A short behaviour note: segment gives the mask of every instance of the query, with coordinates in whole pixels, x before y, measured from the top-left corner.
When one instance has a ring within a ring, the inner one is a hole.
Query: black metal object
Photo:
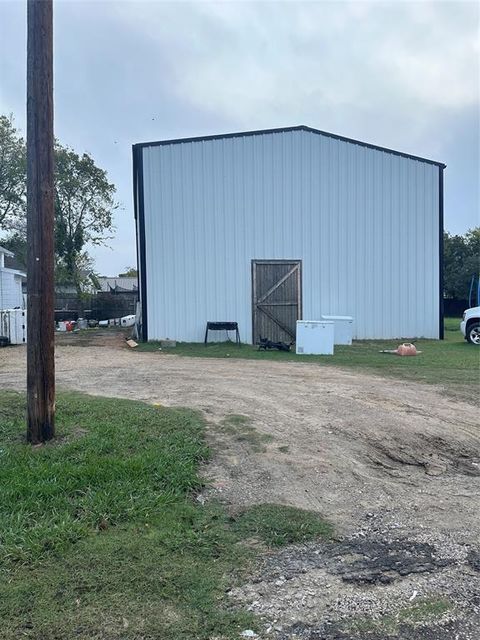
[[[439,247],[439,339],[444,340],[444,170],[445,166],[439,166]]]
[[[266,338],[261,337],[259,343],[258,350],[265,350],[263,351],[276,349],[282,351],[289,352],[294,342],[289,343],[281,342],[282,341],[275,342],[270,340]]]
[[[241,343],[239,331],[237,322],[216,322],[208,321],[206,327],[204,343],[206,346],[208,338],[208,331],[220,331],[225,330],[228,337],[228,331],[235,331],[236,339],[236,343],[239,347]]]
[[[134,215],[136,224],[137,250],[137,266],[139,273],[139,287],[141,307],[141,340],[148,341],[147,285],[146,262],[146,243],[145,220],[144,191],[143,160],[143,154],[142,147],[138,145],[133,145],[132,149],[133,159],[133,179],[134,201]]]

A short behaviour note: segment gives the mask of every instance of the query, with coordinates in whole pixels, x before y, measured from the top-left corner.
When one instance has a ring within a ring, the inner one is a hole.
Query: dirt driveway
[[[320,511],[336,525],[340,539],[326,550],[316,544],[268,555],[252,582],[231,592],[232,602],[246,604],[267,619],[265,637],[323,639],[344,638],[383,638],[480,639],[480,445],[478,407],[447,397],[434,387],[302,363],[186,358],[157,353],[140,353],[126,348],[120,335],[90,346],[59,346],[56,358],[57,383],[60,388],[171,405],[193,406],[205,412],[215,456],[207,471],[219,496],[234,508],[257,502],[281,503]],[[26,351],[21,347],[0,350],[0,388],[24,389]],[[369,628],[345,631],[344,621],[365,616],[374,621]],[[394,616],[394,631],[378,630],[376,619]],[[415,620],[409,617],[417,602],[423,607]]]

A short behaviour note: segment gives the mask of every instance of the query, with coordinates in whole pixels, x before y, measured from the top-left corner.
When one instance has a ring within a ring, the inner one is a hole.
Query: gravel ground
[[[263,637],[329,640],[401,638],[407,640],[479,640],[480,636],[480,517],[480,443],[477,407],[445,395],[440,388],[303,363],[189,358],[130,350],[119,333],[96,333],[93,339],[79,336],[61,337],[56,356],[57,387],[116,397],[132,398],[167,405],[186,405],[204,411],[215,456],[205,472],[213,484],[213,492],[234,510],[253,503],[274,502],[319,511],[335,524],[339,539],[331,543],[292,547],[267,555],[250,582],[230,592],[230,602],[247,606],[265,618]],[[0,349],[0,387],[23,390],[25,378],[25,348]],[[365,617],[365,624],[355,627]]]
[[[250,582],[229,592],[231,601],[259,614],[265,621],[262,637],[279,639],[331,640],[364,639],[385,640],[389,638],[451,640],[478,640],[480,625],[480,576],[476,553],[469,544],[458,544],[452,534],[424,531],[412,535],[411,529],[392,520],[392,514],[369,514],[356,533],[339,541],[292,546],[265,556]]]

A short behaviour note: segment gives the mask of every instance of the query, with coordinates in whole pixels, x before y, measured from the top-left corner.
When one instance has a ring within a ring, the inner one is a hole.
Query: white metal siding
[[[206,321],[238,321],[243,341],[252,341],[251,259],[302,259],[303,319],[320,319],[322,315],[353,315],[355,338],[439,337],[439,167],[430,164],[304,131],[295,131],[143,147],[143,158],[148,339],[169,338],[185,341],[202,341]]]
[[[18,307],[23,308],[22,279],[18,275],[7,270],[0,269],[0,309],[12,309]]]

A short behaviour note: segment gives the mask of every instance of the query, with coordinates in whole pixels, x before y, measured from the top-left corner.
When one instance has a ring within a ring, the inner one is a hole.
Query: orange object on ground
[[[414,344],[408,343],[404,343],[400,345],[399,346],[396,351],[398,355],[403,356],[413,356],[417,355],[417,350]]]

